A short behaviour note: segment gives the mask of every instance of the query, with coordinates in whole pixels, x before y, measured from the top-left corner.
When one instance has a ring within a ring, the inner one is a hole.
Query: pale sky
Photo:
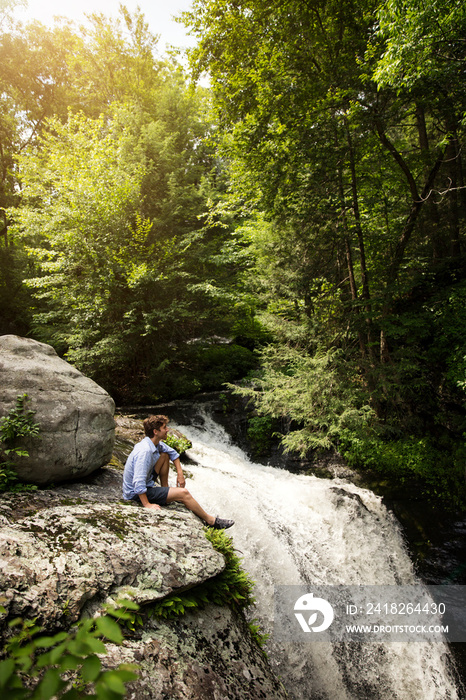
[[[139,5],[148,23],[152,33],[160,35],[159,46],[162,53],[167,44],[181,48],[194,45],[195,39],[186,35],[184,25],[176,23],[172,17],[191,7],[191,0],[126,0],[123,2],[131,12]],[[93,13],[102,13],[108,16],[114,16],[118,14],[120,0],[28,0],[26,9],[17,7],[15,15],[18,19],[24,22],[35,19],[49,25],[53,24],[54,15],[65,16],[77,22],[82,22],[86,19],[83,15]]]

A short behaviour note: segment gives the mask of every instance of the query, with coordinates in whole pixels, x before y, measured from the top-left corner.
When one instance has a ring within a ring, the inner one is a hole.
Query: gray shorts
[[[171,487],[165,487],[158,486],[154,487],[147,487],[146,495],[150,503],[155,503],[162,506],[166,505],[169,489]],[[138,503],[142,505],[138,494],[131,499],[134,500]]]

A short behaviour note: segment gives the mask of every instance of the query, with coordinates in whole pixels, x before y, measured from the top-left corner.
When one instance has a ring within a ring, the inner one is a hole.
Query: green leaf
[[[15,668],[15,663],[13,659],[6,659],[0,663],[0,688],[4,688],[7,682],[10,678],[14,672]]]
[[[96,694],[99,700],[120,700],[121,697],[123,697],[121,693],[117,693],[113,691],[105,685],[100,682],[96,684]]]
[[[117,599],[116,603],[118,607],[115,610],[118,612],[120,608],[121,609],[138,610],[140,606],[134,601],[128,598]]]
[[[94,637],[90,637],[86,640],[89,651],[98,654],[106,654],[106,649],[105,645],[101,640]]]
[[[130,682],[138,679],[138,675],[136,671],[138,667],[136,664],[121,664],[118,669],[119,676],[123,682]]]
[[[75,688],[71,688],[65,693],[61,696],[60,700],[79,700],[83,697],[81,693]],[[88,696],[91,697],[93,696]]]
[[[61,658],[60,663],[60,671],[74,670],[78,668],[82,662],[82,658],[83,657],[71,654],[67,654]]]
[[[100,672],[101,668],[101,663],[99,657],[92,655],[84,660],[81,670],[81,676],[85,682],[92,682],[96,680]]]
[[[108,671],[103,674],[100,682],[107,686],[110,690],[118,694],[125,695],[126,691],[125,686],[120,676],[118,671]]]
[[[34,645],[36,649],[51,647],[67,638],[69,634],[66,632],[61,632],[51,637],[46,636],[42,637],[34,642]]]
[[[50,651],[50,663],[52,664],[56,664],[59,660],[63,653],[67,647],[67,643],[63,643],[61,644]]]
[[[42,700],[50,700],[59,690],[65,686],[65,682],[61,678],[58,670],[53,668],[46,671],[36,690],[35,695]]]
[[[21,617],[16,617],[18,618],[15,618],[8,623],[8,626],[11,628],[21,625],[23,621]]]
[[[117,623],[108,616],[104,616],[96,619],[96,626],[98,631],[104,636],[110,640],[116,643],[120,643],[124,640],[120,629]]]

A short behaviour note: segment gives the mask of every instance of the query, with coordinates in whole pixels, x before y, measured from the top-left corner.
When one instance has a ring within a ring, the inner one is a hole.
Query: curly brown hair
[[[151,415],[143,421],[144,431],[146,436],[150,438],[154,437],[154,430],[159,430],[163,426],[167,424],[169,420],[167,416],[163,415]]]

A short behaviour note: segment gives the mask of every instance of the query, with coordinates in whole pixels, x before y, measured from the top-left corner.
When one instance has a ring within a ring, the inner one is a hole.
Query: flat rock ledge
[[[88,504],[57,506],[45,509],[3,527],[0,532],[0,587],[5,619],[13,617],[36,618],[47,630],[62,627],[77,620],[82,613],[93,612],[107,602],[129,594],[139,604],[159,600],[175,590],[186,590],[220,573],[224,567],[224,557],[213,548],[204,536],[202,524],[190,513],[167,509],[158,512],[121,504]]]

